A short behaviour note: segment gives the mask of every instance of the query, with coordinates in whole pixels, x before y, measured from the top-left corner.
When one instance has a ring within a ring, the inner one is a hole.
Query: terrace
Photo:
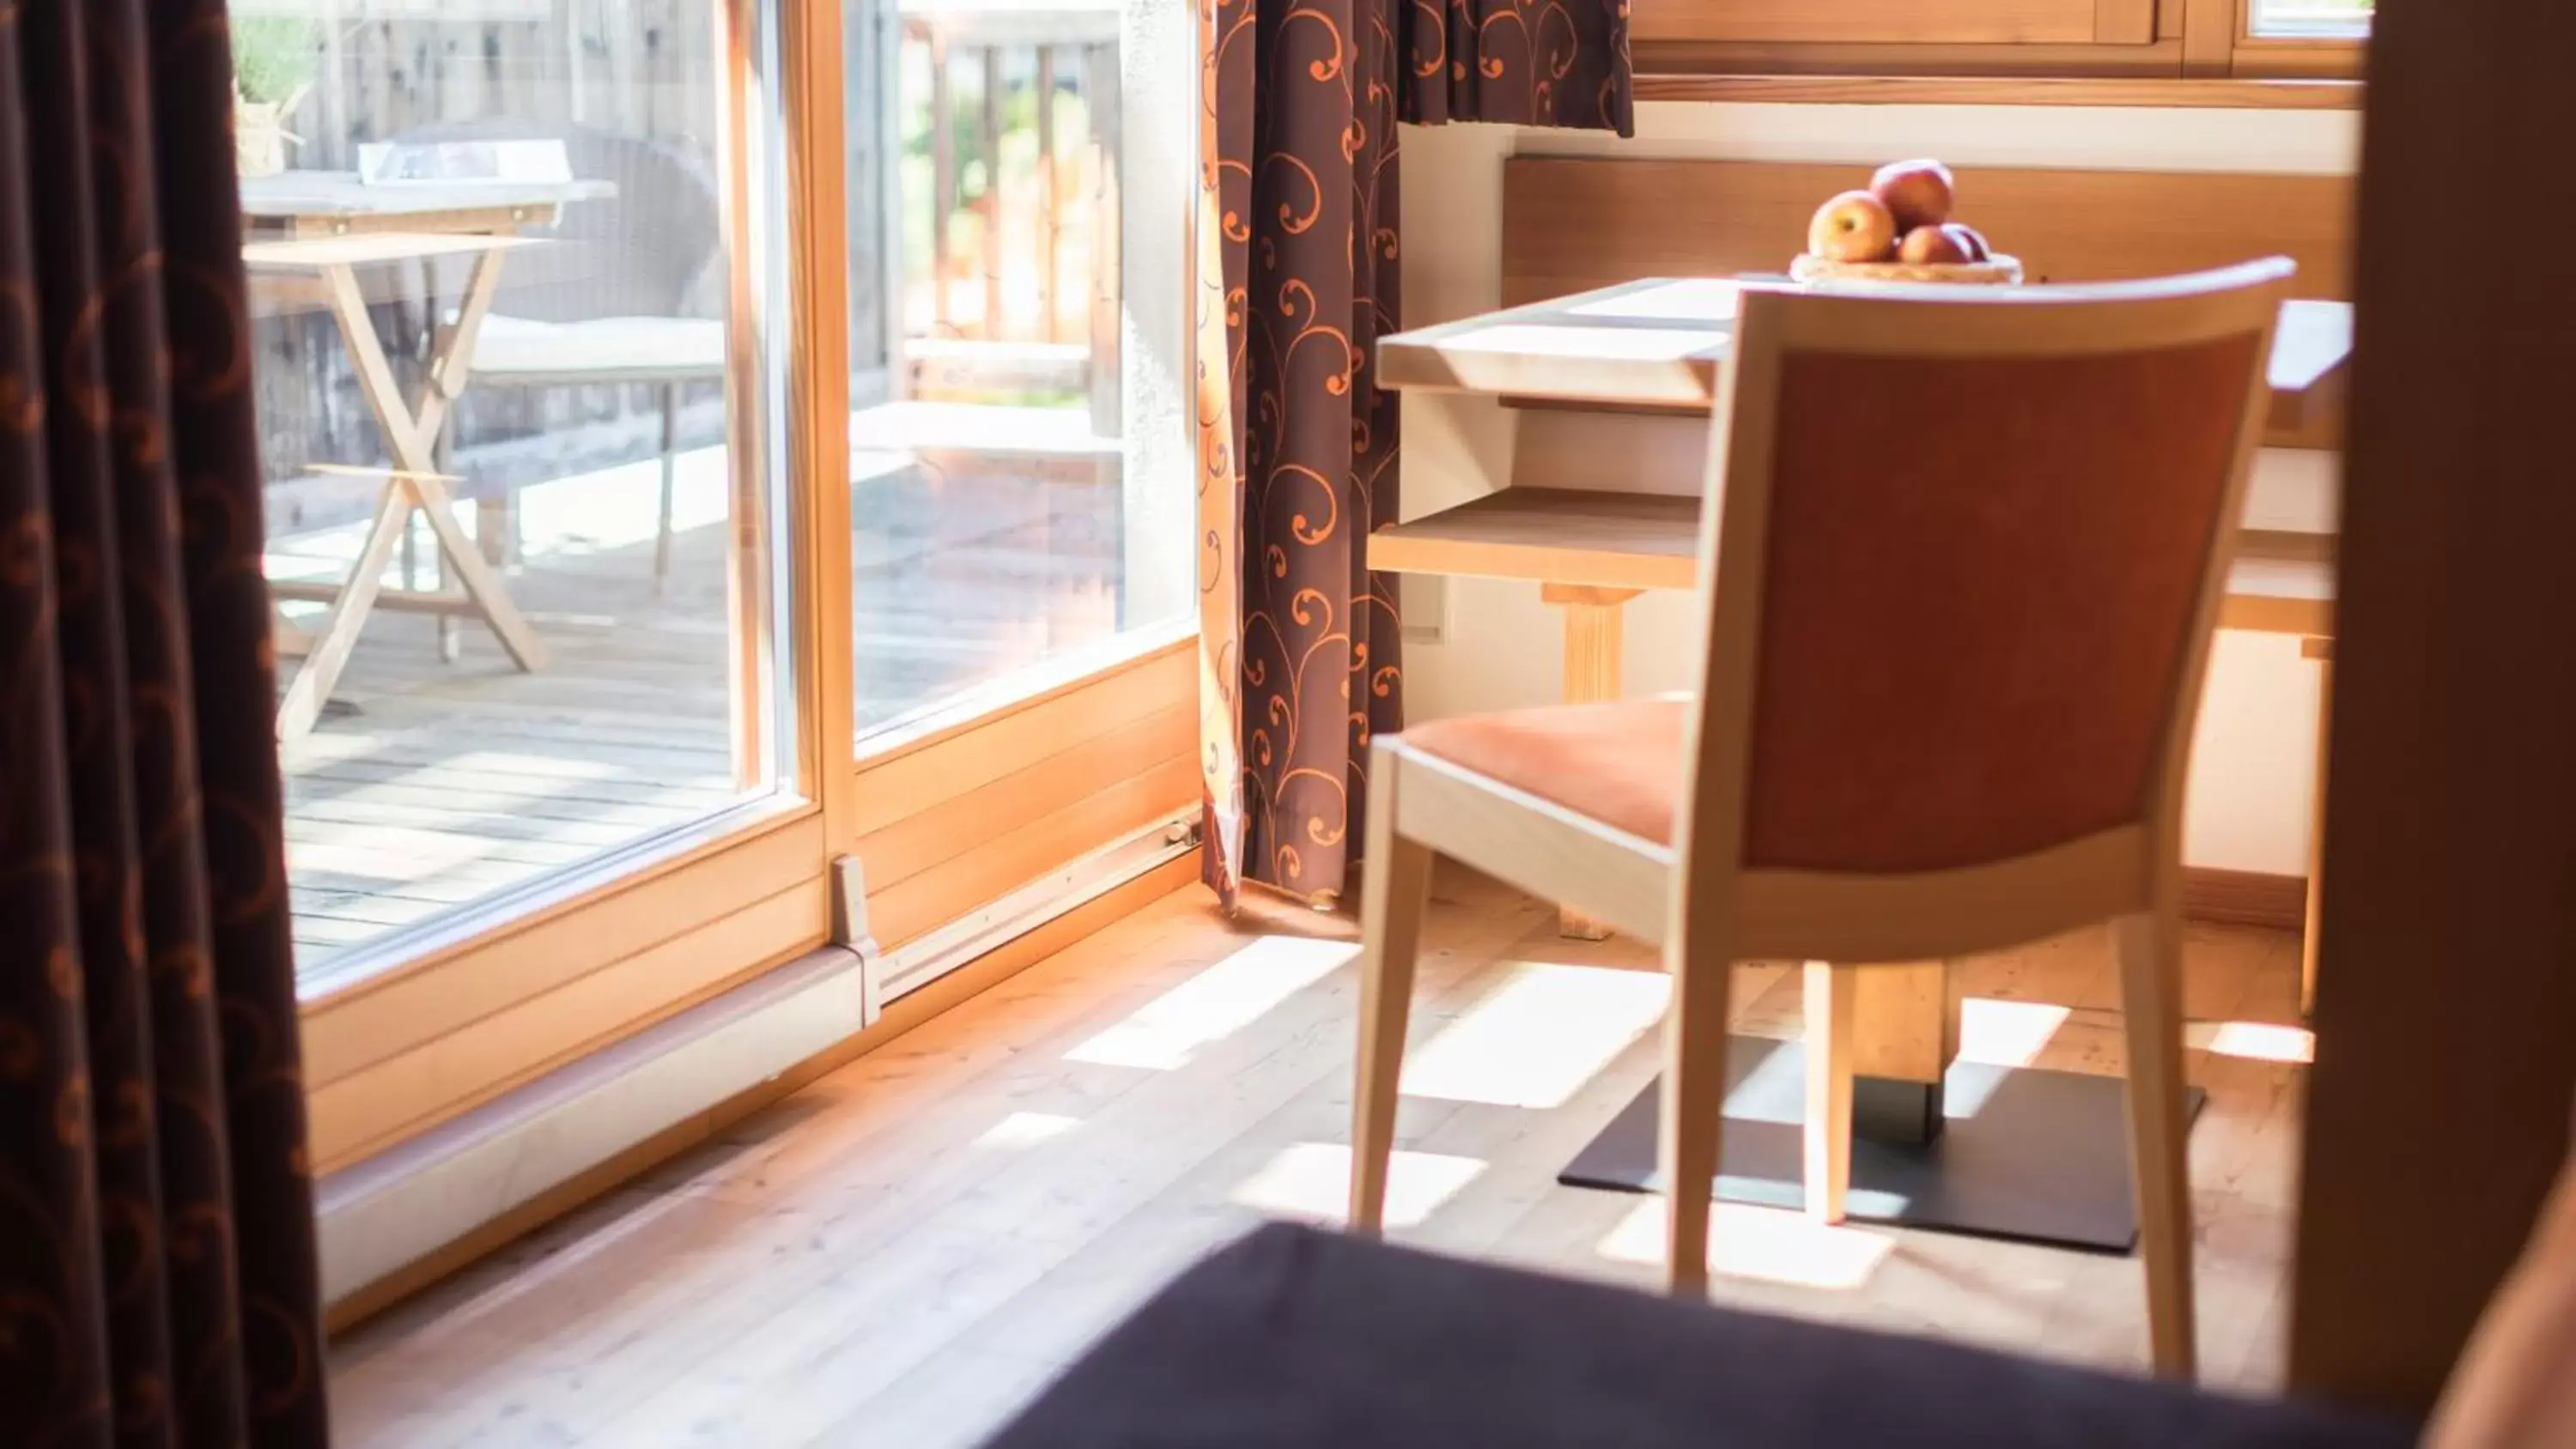
[[[740,618],[762,586],[761,497],[741,491],[725,444],[724,277],[716,202],[714,8],[703,0],[245,0],[234,7],[247,96],[274,70],[285,155],[261,161],[255,125],[244,134],[272,580],[281,594],[282,718],[299,962],[308,971],[465,903],[699,818],[754,782],[735,740],[748,633]],[[1094,0],[1040,7],[944,3],[847,7],[851,74],[885,79],[850,97],[851,480],[855,717],[864,734],[1118,630],[1130,614],[1117,347],[1117,11]],[[497,191],[357,183],[371,142],[553,141],[569,176],[538,181],[505,216],[458,199]],[[435,511],[489,574],[440,544]],[[599,336],[599,317],[641,329]]]

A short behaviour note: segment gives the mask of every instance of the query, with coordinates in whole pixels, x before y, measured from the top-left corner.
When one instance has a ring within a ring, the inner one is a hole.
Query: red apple
[[[1811,254],[1838,262],[1874,262],[1890,257],[1897,240],[1897,225],[1887,206],[1876,196],[1866,191],[1849,191],[1831,198],[1816,212],[1810,227],[1808,244]]]
[[[1943,228],[1961,247],[1967,254],[1969,260],[1978,262],[1989,261],[1992,256],[1992,249],[1984,237],[1974,228],[1963,223],[1952,222],[1944,224]]]
[[[1920,159],[1887,164],[1874,173],[1868,189],[1890,209],[1901,231],[1937,226],[1948,220],[1954,204],[1954,180],[1948,168],[1938,160]]]
[[[1899,259],[1903,262],[1920,265],[1956,265],[1973,260],[1965,247],[1945,226],[1923,226],[1906,233],[1899,248]]]

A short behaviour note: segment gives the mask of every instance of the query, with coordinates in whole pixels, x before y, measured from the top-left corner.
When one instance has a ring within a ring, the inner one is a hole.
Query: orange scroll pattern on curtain
[[[1366,535],[1398,519],[1398,404],[1374,384],[1373,346],[1401,317],[1397,123],[1473,120],[1632,131],[1627,0],[1202,0],[1201,182],[1196,316],[1205,877],[1229,903],[1245,878],[1321,903],[1337,896],[1357,856],[1369,739],[1401,726],[1402,670],[1395,586],[1365,567]]]

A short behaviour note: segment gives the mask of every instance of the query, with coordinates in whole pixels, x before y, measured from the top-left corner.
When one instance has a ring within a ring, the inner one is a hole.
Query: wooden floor
[[[1196,887],[1171,896],[893,1042],[682,1159],[354,1330],[333,1346],[330,1375],[340,1441],[351,1445],[940,1446],[970,1444],[1172,1272],[1268,1213],[1336,1219],[1344,1190],[1356,986],[1346,921],[1261,902],[1230,925]],[[1557,1186],[1556,1170],[1651,1078],[1663,982],[1634,944],[1560,941],[1553,911],[1464,872],[1439,880],[1415,1018],[1390,1216],[1400,1240],[1643,1285],[1657,1280],[1657,1200]],[[2301,1068],[2263,1054],[2296,1054],[2294,938],[2249,928],[2195,928],[2186,957],[2194,1041],[2189,1070],[2212,1096],[2193,1137],[2204,1377],[2255,1390],[2278,1384]],[[1808,1226],[1796,1214],[1725,1208],[1715,1226],[1722,1301],[2121,1367],[2144,1363],[2142,1287],[2136,1260],[1924,1233]],[[2107,954],[2091,934],[1968,963],[1967,1056],[2099,1072],[2121,1068]],[[1749,1030],[1789,1036],[1798,1022],[1795,972],[1746,967],[1737,986]]]
[[[538,486],[520,494],[521,557],[506,585],[551,654],[544,670],[521,674],[480,625],[460,624],[458,658],[443,663],[430,617],[375,612],[317,730],[285,745],[290,873],[300,970],[311,972],[392,932],[599,853],[695,821],[733,798],[723,455],[712,448],[683,458],[674,561],[667,587],[655,589],[651,565],[657,475],[649,461]],[[1117,631],[1122,562],[1116,484],[1046,474],[974,473],[862,452],[853,497],[857,718],[861,729]],[[359,541],[354,527],[303,534],[271,545],[271,572],[280,577],[343,578]]]

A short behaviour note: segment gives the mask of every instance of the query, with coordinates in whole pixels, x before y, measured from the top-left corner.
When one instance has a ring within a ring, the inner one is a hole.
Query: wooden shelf
[[[1846,104],[2108,106],[2112,107],[2349,110],[2360,107],[2363,88],[2359,81],[2330,79],[2265,79],[2098,76],[2094,77],[1647,73],[1636,77],[1636,98],[1641,101]]]
[[[1438,573],[1614,588],[1690,589],[1694,585],[1701,509],[1695,497],[1513,486],[1370,536],[1368,566],[1378,571]]]
[[[1368,566],[1382,572],[1447,574],[1606,588],[1683,590],[1695,587],[1701,510],[1697,499],[1670,495],[1516,486],[1372,534]],[[2220,619],[2221,628],[2330,637],[2334,591],[2331,536],[2247,529],[2243,554],[2234,565]]]

